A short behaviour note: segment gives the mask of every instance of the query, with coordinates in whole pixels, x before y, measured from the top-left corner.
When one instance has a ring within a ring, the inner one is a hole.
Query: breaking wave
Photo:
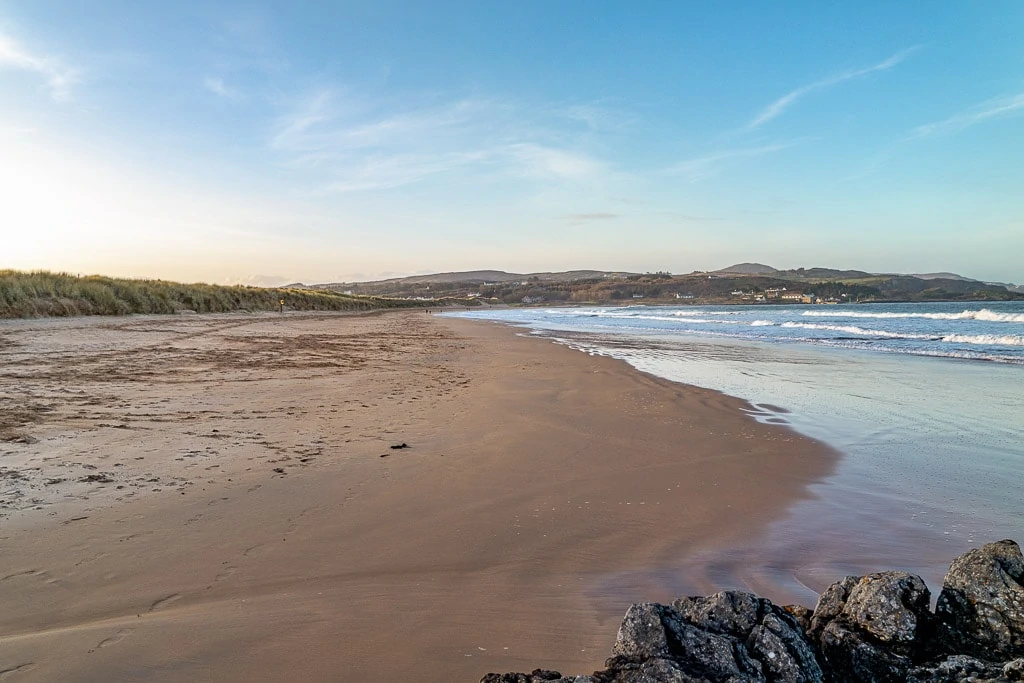
[[[1024,364],[1024,302],[960,303],[881,304],[868,306],[813,307],[773,306],[614,306],[537,309],[511,309],[477,314],[528,326],[560,330],[659,338],[659,343],[674,337],[719,339],[727,347],[735,339],[757,343],[799,344],[1005,363]]]
[[[592,317],[619,319],[628,321],[645,320],[679,323],[727,324],[732,325],[738,325],[743,323],[740,321],[692,317],[686,317],[681,319],[674,313],[669,316],[661,315],[649,315],[627,314],[612,312],[604,312],[602,311],[592,315]],[[699,312],[703,315],[714,315],[716,312]]]
[[[905,339],[935,339],[935,335],[909,334],[879,330],[867,329],[855,326],[843,325],[833,325],[813,323],[790,322],[783,322],[781,327],[788,328],[796,328],[814,330],[824,330],[842,332],[855,335]]]
[[[973,320],[991,322],[1024,323],[1024,314],[1014,313],[1002,313],[986,309],[967,310],[957,313],[931,312],[878,312],[856,311],[804,311],[802,316],[815,317],[859,318],[890,319],[902,319],[913,318],[939,320]]]
[[[987,334],[977,335],[968,335],[953,334],[942,337],[942,342],[1001,346],[1024,346],[1024,336],[1018,335],[991,335]]]

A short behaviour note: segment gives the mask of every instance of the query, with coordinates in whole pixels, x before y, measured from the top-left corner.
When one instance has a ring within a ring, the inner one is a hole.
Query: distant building
[[[528,304],[541,303],[546,299],[542,296],[525,296],[521,300],[523,304]]]

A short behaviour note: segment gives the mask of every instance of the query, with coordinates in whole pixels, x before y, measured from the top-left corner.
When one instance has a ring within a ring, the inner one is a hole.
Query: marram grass
[[[80,276],[42,271],[26,272],[0,269],[0,318],[63,316],[149,314],[171,314],[186,311],[201,313],[279,310],[283,298],[286,310],[317,311],[351,311],[423,306],[425,302],[377,297],[354,296],[323,290],[267,288],[202,284],[187,284],[158,280],[119,279],[100,276]]]

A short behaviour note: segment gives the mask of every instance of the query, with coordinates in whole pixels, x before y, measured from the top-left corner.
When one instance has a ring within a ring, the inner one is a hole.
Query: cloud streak
[[[202,80],[203,87],[210,92],[217,95],[222,98],[234,101],[241,99],[242,93],[237,89],[227,85],[222,78],[218,77],[208,76]]]
[[[667,168],[665,172],[669,174],[683,176],[691,183],[717,174],[728,163],[736,160],[743,159],[755,158],[770,154],[792,147],[797,143],[790,142],[718,151],[701,157],[697,157],[681,161]]]
[[[486,160],[486,155],[479,153],[452,153],[432,155],[407,153],[392,153],[369,156],[350,163],[342,163],[327,171],[335,177],[324,188],[327,192],[342,193],[391,189],[413,184],[434,176],[453,172]]]
[[[457,172],[472,173],[477,177],[500,175],[532,181],[545,180],[576,181],[592,177],[604,170],[604,164],[574,147],[580,137],[559,128],[558,116],[538,127],[531,116],[511,104],[476,98],[459,99],[398,108],[391,103],[366,101],[335,89],[322,89],[294,106],[291,111],[279,118],[268,140],[268,147],[284,156],[288,167],[322,173],[328,178],[319,190],[330,192],[352,192],[389,189],[413,184],[435,176]]]
[[[844,82],[868,75],[876,72],[889,70],[902,62],[922,46],[913,46],[896,53],[883,61],[867,67],[843,72],[797,88],[774,101],[745,126],[744,130],[753,130],[776,118],[797,101],[812,92],[829,88]]]
[[[991,120],[1024,113],[1024,93],[1020,93],[1013,96],[989,100],[977,105],[966,112],[952,116],[946,119],[920,126],[911,131],[910,139],[914,139],[955,133],[965,129]]]
[[[585,222],[610,220],[619,218],[621,215],[616,213],[602,212],[596,212],[592,213],[573,213],[560,216],[561,219],[571,223],[580,223]]]
[[[0,31],[0,68],[15,69],[34,73],[44,78],[44,86],[54,101],[63,102],[72,100],[71,88],[79,82],[80,74],[79,70],[65,65],[55,56],[34,54],[20,44],[12,37]]]

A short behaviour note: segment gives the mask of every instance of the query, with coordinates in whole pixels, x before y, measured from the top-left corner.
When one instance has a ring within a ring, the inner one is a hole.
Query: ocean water
[[[814,604],[817,592],[843,576],[899,567],[922,575],[936,594],[951,558],[974,546],[1003,538],[1024,539],[1024,302],[821,306],[665,307],[638,306],[480,310],[457,315],[505,322],[585,352],[619,358],[644,371],[672,380],[717,390],[752,402],[751,419],[786,424],[835,448],[843,455],[833,475],[811,486],[811,498],[799,502],[759,535],[733,547],[695,553],[683,549],[663,566],[600,579],[599,594],[642,600],[652,584],[668,595],[699,593],[725,588],[749,588],[777,600]]]

